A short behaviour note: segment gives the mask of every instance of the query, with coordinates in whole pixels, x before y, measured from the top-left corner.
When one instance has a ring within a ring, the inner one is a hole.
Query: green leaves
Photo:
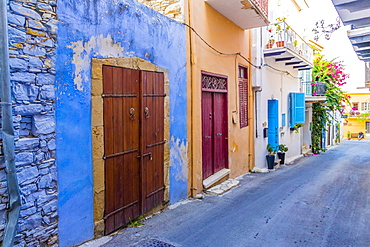
[[[320,151],[325,151],[326,149],[321,148],[321,138],[323,130],[325,130],[327,125],[333,120],[335,120],[333,112],[339,111],[343,115],[343,104],[346,103],[350,105],[349,98],[340,87],[346,83],[345,80],[350,76],[344,73],[344,65],[339,62],[334,62],[335,59],[329,61],[324,59],[323,55],[317,55],[314,61],[314,65],[312,73],[312,80],[326,83],[326,93],[325,91],[326,100],[323,102],[314,103],[312,107],[313,111],[312,122],[313,120],[312,135],[312,149],[313,153],[320,153]]]

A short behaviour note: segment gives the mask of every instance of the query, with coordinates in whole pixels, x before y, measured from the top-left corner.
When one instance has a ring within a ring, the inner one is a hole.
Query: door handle
[[[146,106],[144,110],[145,118],[149,118],[150,117],[149,112],[149,108],[147,107]]]
[[[130,119],[131,120],[135,120],[135,110],[133,107],[129,109]]]
[[[218,133],[215,135],[219,136],[222,136],[222,133]]]
[[[212,137],[210,136],[205,136],[206,139],[210,139]]]

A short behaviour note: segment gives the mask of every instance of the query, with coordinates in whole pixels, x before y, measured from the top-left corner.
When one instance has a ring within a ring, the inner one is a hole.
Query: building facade
[[[299,25],[293,22],[290,26],[289,21],[296,19],[302,9],[306,9],[310,6],[304,1],[299,4],[295,1],[280,1],[276,2],[269,2],[269,18],[271,25],[253,30],[253,58],[255,62],[262,61],[262,69],[253,69],[252,80],[252,85],[255,97],[255,165],[254,170],[258,172],[267,172],[266,157],[268,144],[277,152],[280,144],[286,145],[289,149],[286,153],[285,163],[300,156],[305,148],[309,148],[310,140],[309,126],[310,122],[310,103],[320,100],[310,92],[306,92],[305,87],[308,82],[311,88],[312,79],[309,72],[313,65],[313,49],[294,29]]]
[[[234,178],[250,171],[254,166],[253,124],[254,126],[253,95],[251,85],[251,28],[268,25],[267,14],[268,1],[198,1],[189,1],[174,1],[170,3],[166,1],[139,1],[172,18],[182,21],[187,28],[188,66],[188,92],[189,140],[191,140],[189,150],[189,195],[193,196],[227,178]]]
[[[346,105],[345,110],[345,117],[343,120],[343,129],[342,134],[343,138],[357,139],[359,132],[363,132],[365,136],[369,136],[370,132],[370,120],[369,116],[370,108],[370,93],[358,93],[355,92],[347,94],[351,97],[350,99],[351,105]]]

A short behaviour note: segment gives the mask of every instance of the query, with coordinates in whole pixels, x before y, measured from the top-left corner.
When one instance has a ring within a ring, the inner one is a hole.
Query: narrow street
[[[136,228],[129,228],[122,230],[103,246],[168,246],[172,245],[178,247],[207,246],[211,247],[264,246],[284,247],[291,246],[370,246],[370,142],[366,140],[362,141],[353,140],[346,141],[322,154],[298,159],[293,164],[280,168],[273,172],[262,174],[248,174],[241,178],[239,186],[221,196],[207,196],[202,200],[193,200],[145,221],[143,226]],[[160,245],[158,240],[169,245]]]

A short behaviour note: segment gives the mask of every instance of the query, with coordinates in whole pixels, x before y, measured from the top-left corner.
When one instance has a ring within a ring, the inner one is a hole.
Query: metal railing
[[[311,62],[313,58],[313,49],[285,22],[279,22],[272,24],[267,27],[268,36],[268,40],[265,48],[268,49],[279,47],[284,47],[288,48],[296,53],[308,61]]]
[[[305,96],[325,96],[326,88],[326,84],[321,82],[303,82],[303,91],[305,94]]]
[[[255,5],[259,7],[262,12],[265,16],[266,20],[268,17],[268,0],[251,0]]]

